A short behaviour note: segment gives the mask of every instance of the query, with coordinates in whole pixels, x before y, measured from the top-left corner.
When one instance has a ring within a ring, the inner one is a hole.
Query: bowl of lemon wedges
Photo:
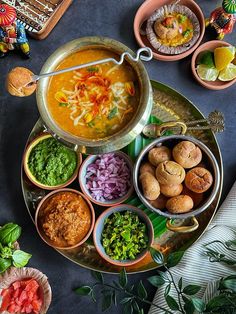
[[[236,48],[230,44],[219,40],[210,41],[203,44],[195,51],[192,57],[191,66],[193,74],[196,80],[203,86],[209,89],[214,90],[221,90],[229,87],[233,85],[236,81]]]

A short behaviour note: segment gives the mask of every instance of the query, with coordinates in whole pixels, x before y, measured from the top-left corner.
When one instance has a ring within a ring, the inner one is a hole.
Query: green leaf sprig
[[[14,266],[18,268],[24,267],[28,262],[31,257],[31,255],[25,252],[15,248],[15,242],[17,241],[21,234],[21,228],[20,226],[16,224],[11,222],[4,225],[4,226],[0,227],[0,273],[2,273],[6,271],[9,267]]]

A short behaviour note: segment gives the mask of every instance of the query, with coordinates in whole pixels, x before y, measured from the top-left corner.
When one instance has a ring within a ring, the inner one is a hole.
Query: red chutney
[[[2,301],[0,309],[0,314],[4,311],[8,311],[10,313],[22,313],[39,314],[42,306],[42,300],[40,296],[39,285],[37,281],[32,278],[21,280],[13,282],[8,288],[2,290],[0,294],[2,297]]]

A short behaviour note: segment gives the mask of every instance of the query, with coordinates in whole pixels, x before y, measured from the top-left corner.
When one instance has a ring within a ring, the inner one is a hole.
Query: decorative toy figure
[[[9,50],[20,49],[25,57],[29,58],[30,54],[30,50],[24,27],[21,23],[16,20],[16,10],[12,7],[8,5],[4,4],[0,4],[0,57],[4,57]]]
[[[236,10],[236,0],[224,0],[222,3],[222,7],[217,8],[211,13],[210,18],[205,20],[206,27],[210,25],[210,26],[214,27],[218,35],[217,38],[218,39],[222,40],[224,38],[225,34],[231,33],[233,29],[235,21],[236,21],[236,14],[235,16]]]

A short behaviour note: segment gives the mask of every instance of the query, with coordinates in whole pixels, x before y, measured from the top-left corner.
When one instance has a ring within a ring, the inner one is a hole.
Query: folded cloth
[[[170,269],[176,283],[183,276],[183,286],[191,284],[199,285],[203,288],[195,295],[200,298],[207,302],[217,293],[218,282],[221,277],[225,277],[231,275],[236,271],[236,267],[220,263],[215,263],[209,262],[209,258],[204,253],[204,249],[203,245],[216,240],[226,241],[235,239],[236,223],[236,182],[235,182],[230,192],[221,206],[216,215],[202,237],[185,252],[184,256],[179,264]],[[165,285],[158,289],[154,298],[153,303],[165,308],[168,309],[164,296]],[[214,243],[209,247],[226,255],[231,259],[236,259],[236,252],[230,251],[226,249],[218,243]],[[165,313],[152,305],[148,314],[160,314]],[[172,288],[169,294],[177,300],[177,294],[173,288]]]

